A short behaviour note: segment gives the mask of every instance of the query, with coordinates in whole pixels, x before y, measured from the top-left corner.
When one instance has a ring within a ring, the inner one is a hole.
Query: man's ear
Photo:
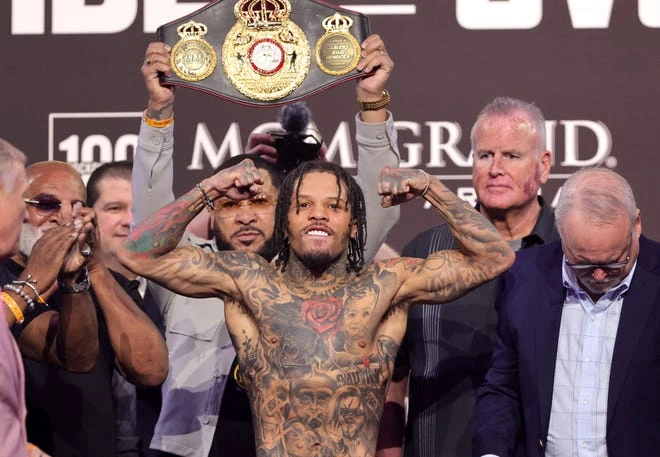
[[[541,153],[539,164],[540,176],[539,176],[541,185],[544,184],[548,181],[552,163],[552,152],[546,150]]]
[[[636,209],[636,219],[633,228],[634,235],[638,238],[641,236],[642,230],[642,226],[641,213],[640,209]]]
[[[350,237],[352,238],[356,238],[358,231],[357,221],[352,221],[350,225]]]

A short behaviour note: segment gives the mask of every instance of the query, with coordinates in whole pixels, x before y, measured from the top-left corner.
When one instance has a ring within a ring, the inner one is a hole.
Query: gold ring
[[[148,57],[145,61],[145,64],[148,65],[152,62],[150,60]]]

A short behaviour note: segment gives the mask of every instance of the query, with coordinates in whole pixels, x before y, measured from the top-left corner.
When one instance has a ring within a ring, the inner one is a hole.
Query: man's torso
[[[331,455],[360,456],[373,455],[385,391],[403,332],[406,315],[402,309],[388,309],[396,288],[377,278],[372,269],[360,275],[353,276],[338,287],[327,289],[281,286],[281,281],[265,282],[259,287],[251,288],[250,300],[257,304],[246,307],[233,300],[225,300],[227,321],[239,358],[240,378],[248,391],[254,418],[257,449],[265,455],[280,456],[322,456]]]

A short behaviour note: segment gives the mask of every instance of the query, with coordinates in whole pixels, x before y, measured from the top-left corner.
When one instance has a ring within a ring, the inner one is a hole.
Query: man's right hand
[[[56,226],[44,232],[40,239],[35,243],[29,256],[24,270],[25,275],[30,274],[32,279],[38,281],[34,284],[43,296],[55,283],[55,281],[63,267],[67,254],[71,249],[77,245],[80,229],[72,224],[70,225]],[[26,280],[22,276],[18,279]]]
[[[156,120],[163,120],[169,118],[173,114],[174,92],[174,88],[160,85],[159,72],[161,72],[168,76],[171,76],[170,55],[171,48],[167,44],[160,42],[151,42],[147,48],[141,69],[145,83],[146,88],[149,95],[149,100],[146,113],[149,118]]]
[[[232,200],[244,200],[250,198],[263,192],[263,179],[259,171],[250,159],[245,159],[238,164],[220,171],[210,178],[204,181],[204,184],[210,186],[219,193],[219,197],[224,196]]]

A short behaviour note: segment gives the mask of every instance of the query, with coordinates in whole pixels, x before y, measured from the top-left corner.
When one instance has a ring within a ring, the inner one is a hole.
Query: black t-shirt
[[[88,373],[70,373],[54,365],[34,361],[23,357],[23,363],[25,368],[28,440],[49,454],[58,457],[117,457],[116,442],[114,404],[111,383],[115,357],[110,342],[103,314],[98,306],[98,301],[92,290],[92,296],[96,307],[99,333],[99,355],[95,367]],[[16,278],[22,271],[22,267],[9,259],[1,264]],[[60,297],[57,292],[47,301],[52,309],[58,310]],[[126,280],[113,273],[118,282],[124,287]],[[34,316],[26,316],[26,320]]]

